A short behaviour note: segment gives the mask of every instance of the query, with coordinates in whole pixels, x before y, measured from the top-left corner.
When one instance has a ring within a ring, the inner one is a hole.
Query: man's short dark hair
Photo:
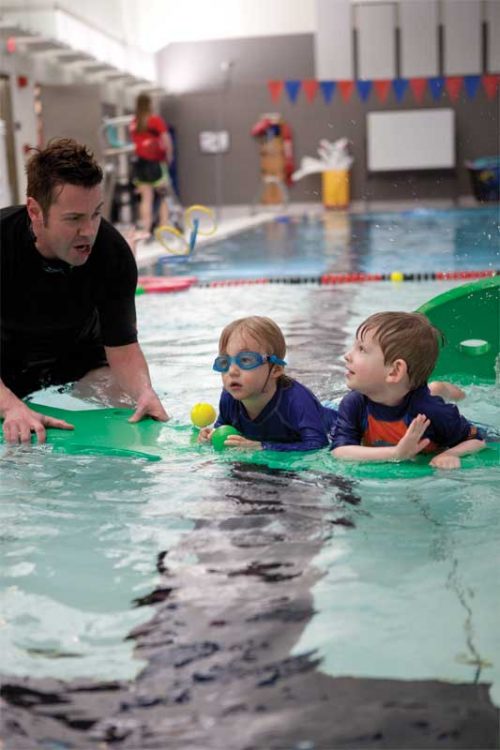
[[[68,184],[90,188],[100,184],[103,179],[103,173],[92,152],[88,147],[69,138],[52,139],[44,149],[34,149],[35,153],[31,157],[26,165],[27,181],[27,196],[35,199],[41,207],[44,219],[47,222],[48,212],[51,204],[55,202],[56,198],[55,192],[56,188]]]

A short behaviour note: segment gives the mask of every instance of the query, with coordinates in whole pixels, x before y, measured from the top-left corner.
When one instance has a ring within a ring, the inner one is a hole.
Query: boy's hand
[[[423,450],[431,441],[427,438],[422,438],[422,436],[430,424],[430,420],[424,414],[419,414],[411,422],[406,432],[397,445],[395,449],[395,458],[402,460],[412,458]]]
[[[446,470],[460,468],[461,464],[460,459],[458,456],[445,452],[434,457],[430,462],[430,466]]]
[[[243,449],[252,450],[262,450],[262,446],[261,442],[248,439],[240,435],[231,435],[225,440],[224,445],[227,447]]]
[[[197,442],[202,444],[210,442],[214,429],[210,427],[205,427],[200,430],[200,431],[198,435]]]

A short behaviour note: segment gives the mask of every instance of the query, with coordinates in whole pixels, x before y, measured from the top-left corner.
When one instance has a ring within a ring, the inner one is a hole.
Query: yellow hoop
[[[184,216],[186,225],[192,230],[194,226],[191,216],[195,211],[206,215],[213,220],[213,227],[208,231],[199,227],[198,230],[198,234],[204,236],[211,236],[216,232],[217,226],[214,211],[206,206],[200,205],[193,205],[186,209]]]
[[[174,255],[181,256],[189,254],[190,249],[189,244],[184,235],[184,234],[174,227],[169,225],[166,225],[157,227],[154,233],[157,240],[167,250],[169,254]],[[173,237],[176,239],[178,247],[172,244]]]

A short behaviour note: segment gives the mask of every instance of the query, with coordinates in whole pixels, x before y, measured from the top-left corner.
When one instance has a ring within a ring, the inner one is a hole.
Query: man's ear
[[[408,374],[408,369],[406,361],[402,359],[396,359],[389,367],[388,372],[386,376],[386,381],[390,383],[400,383]]]
[[[38,223],[43,220],[43,213],[40,204],[32,197],[28,197],[26,205],[28,214],[30,219],[32,223]]]

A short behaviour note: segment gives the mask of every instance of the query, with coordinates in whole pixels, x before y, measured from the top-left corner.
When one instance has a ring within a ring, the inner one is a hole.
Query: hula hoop
[[[206,206],[200,205],[193,205],[186,209],[184,216],[186,224],[191,230],[195,228],[194,220],[191,218],[191,214],[196,211],[203,214],[211,218],[213,222],[213,227],[209,231],[203,230],[198,226],[198,234],[205,236],[210,236],[215,233],[217,228],[214,211]]]
[[[171,255],[182,256],[189,254],[190,250],[190,245],[182,232],[175,227],[168,225],[164,225],[156,228],[154,233],[157,240]],[[180,242],[180,248],[173,247],[168,241],[169,235],[175,237],[178,242]]]

